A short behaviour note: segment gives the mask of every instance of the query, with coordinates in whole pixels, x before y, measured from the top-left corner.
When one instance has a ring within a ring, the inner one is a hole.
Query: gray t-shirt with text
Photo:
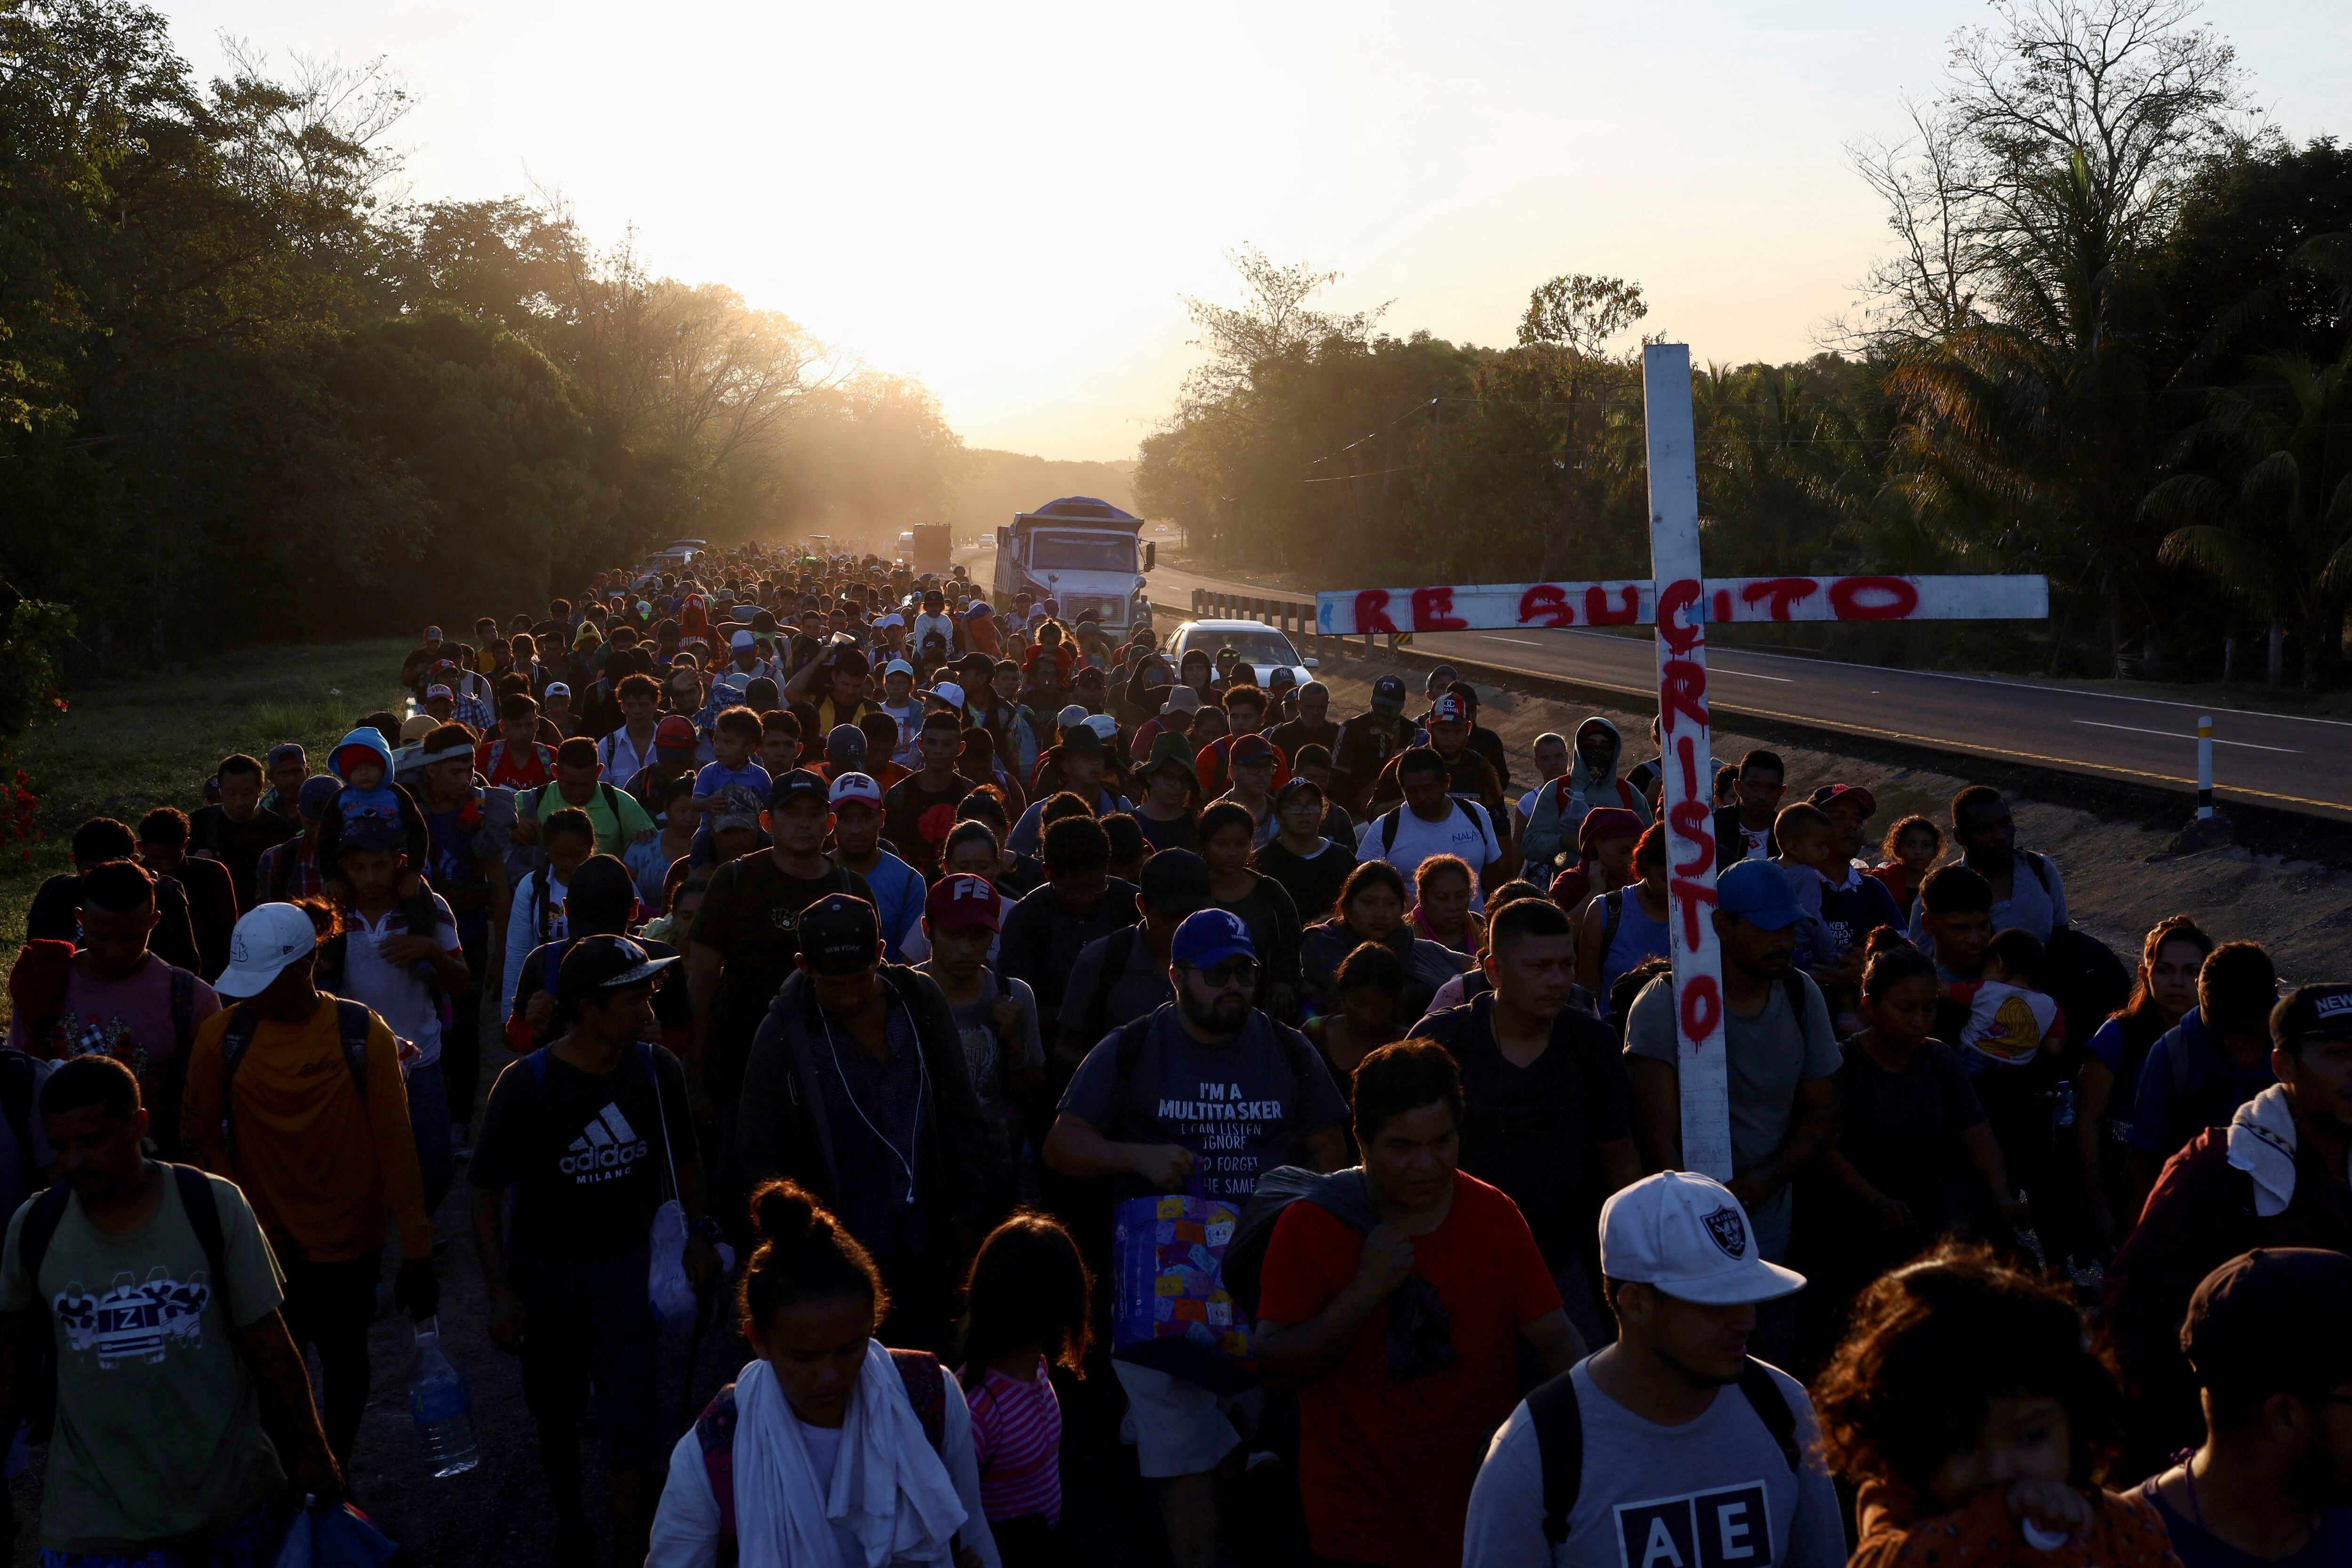
[[[1586,1362],[1572,1369],[1583,1431],[1582,1475],[1564,1541],[1555,1548],[1545,1538],[1541,1451],[1525,1403],[1518,1406],[1493,1440],[1473,1491],[1465,1531],[1463,1568],[1840,1568],[1847,1554],[1834,1486],[1822,1466],[1812,1410],[1801,1385],[1774,1369],[1772,1376],[1794,1415],[1802,1469],[1792,1472],[1782,1451],[1739,1388],[1725,1386],[1698,1418],[1675,1427],[1654,1423],[1622,1406],[1592,1383]]]
[[[1118,1061],[1119,1032],[1109,1033],[1087,1054],[1058,1107],[1116,1142],[1182,1145],[1196,1155],[1195,1179],[1200,1196],[1238,1204],[1247,1200],[1265,1169],[1302,1160],[1306,1136],[1346,1122],[1349,1111],[1320,1056],[1303,1037],[1253,1009],[1242,1032],[1230,1040],[1203,1044],[1186,1031],[1172,1002],[1151,1016],[1145,1040],[1122,1083]],[[1123,1199],[1150,1192],[1136,1177],[1122,1177],[1118,1196]]]
[[[1804,1081],[1834,1077],[1843,1061],[1825,1002],[1810,977],[1799,976],[1805,1002],[1801,1021],[1792,1013],[1784,983],[1775,980],[1769,987],[1764,1009],[1751,1019],[1726,1009],[1725,1030],[1731,1139],[1735,1173],[1749,1170],[1769,1158],[1786,1140],[1793,1116],[1798,1085]],[[1643,989],[1630,1010],[1626,1053],[1673,1064],[1678,1060],[1671,977],[1661,976]]]

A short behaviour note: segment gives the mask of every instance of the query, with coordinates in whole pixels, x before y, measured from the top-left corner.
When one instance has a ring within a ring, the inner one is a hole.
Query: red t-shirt
[[[1517,1330],[1560,1307],[1561,1301],[1517,1205],[1497,1188],[1458,1172],[1452,1207],[1436,1231],[1413,1239],[1414,1272],[1435,1284],[1451,1320],[1454,1365],[1400,1385],[1388,1378],[1385,1342],[1389,1309],[1384,1303],[1366,1321],[1340,1368],[1299,1394],[1303,1429],[1299,1485],[1314,1552],[1320,1556],[1405,1568],[1458,1568],[1480,1443],[1517,1404]],[[1357,1275],[1364,1236],[1315,1203],[1298,1200],[1283,1211],[1264,1263],[1259,1316],[1291,1325],[1318,1316]]]
[[[541,787],[553,780],[554,751],[551,747],[535,742],[527,752],[499,737],[477,745],[474,767],[491,785],[512,789]]]

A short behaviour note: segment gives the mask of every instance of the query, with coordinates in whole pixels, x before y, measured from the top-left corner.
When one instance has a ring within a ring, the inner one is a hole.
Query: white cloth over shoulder
[[[2290,1205],[2295,1186],[2297,1133],[2283,1086],[2273,1085],[2237,1108],[2226,1134],[2227,1164],[2251,1176],[2257,1216],[2269,1218],[2281,1213]]]
[[[820,1485],[786,1396],[766,1361],[756,1359],[745,1366],[737,1384],[738,1423],[733,1452],[736,1519],[741,1568],[793,1568],[835,1561],[834,1523],[844,1523],[863,1549],[864,1562],[841,1568],[877,1568],[899,1557],[947,1561],[949,1545],[965,1518],[964,1506],[908,1401],[899,1374],[885,1348],[869,1340],[857,1394],[851,1403],[829,1488]]]
[[[754,1359],[737,1375],[730,1474],[739,1561],[748,1568],[877,1568],[885,1563],[947,1568],[959,1539],[986,1568],[1001,1568],[981,1500],[976,1452],[967,1407],[951,1372],[939,1368],[946,1416],[940,1449],[934,1452],[910,1404],[900,1372],[887,1350],[870,1342],[845,1426],[825,1430],[802,1426],[766,1362]],[[647,1568],[714,1568],[720,1553],[722,1520],[697,1431],[690,1428],[675,1447],[651,1537]]]

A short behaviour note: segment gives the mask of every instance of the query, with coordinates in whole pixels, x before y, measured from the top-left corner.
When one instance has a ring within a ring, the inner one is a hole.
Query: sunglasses
[[[1253,958],[1233,957],[1208,968],[1197,970],[1212,989],[1220,990],[1236,988],[1255,989],[1259,971],[1259,965]]]

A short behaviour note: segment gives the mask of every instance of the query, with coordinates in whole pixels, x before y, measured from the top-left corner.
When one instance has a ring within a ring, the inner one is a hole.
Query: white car
[[[1213,660],[1220,650],[1230,645],[1253,670],[1259,686],[1269,687],[1275,669],[1286,666],[1300,685],[1314,678],[1309,672],[1318,667],[1318,660],[1300,657],[1286,633],[1259,621],[1235,619],[1187,621],[1175,629],[1164,649],[1167,658],[1181,668],[1183,656],[1197,649]]]

